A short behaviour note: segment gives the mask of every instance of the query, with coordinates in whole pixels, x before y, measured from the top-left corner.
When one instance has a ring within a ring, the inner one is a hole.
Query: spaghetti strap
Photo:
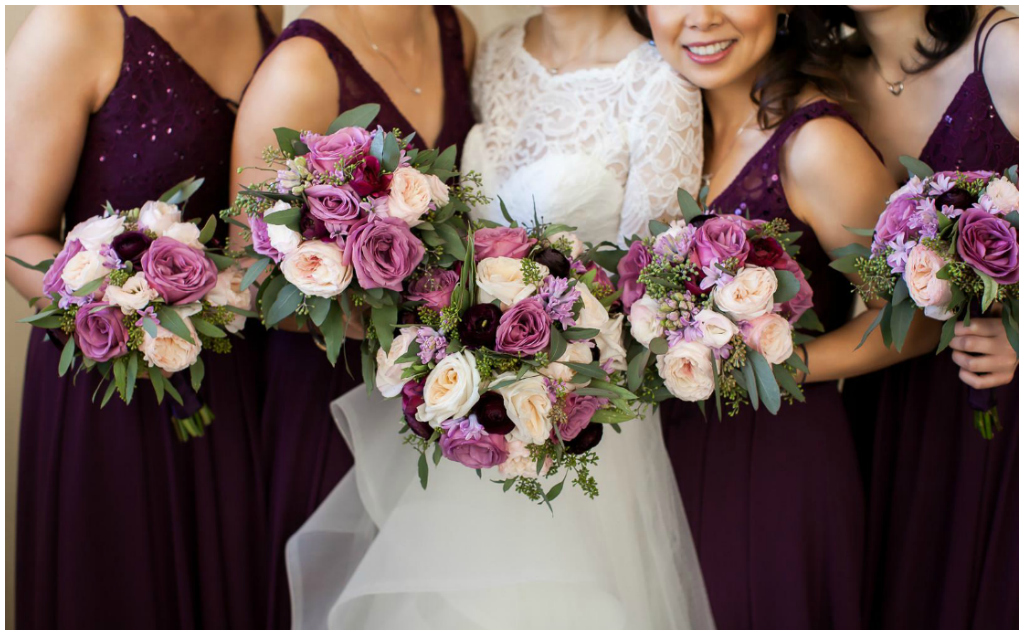
[[[267,49],[273,41],[275,37],[275,33],[260,5],[255,5],[258,26],[260,33],[263,49]]]
[[[130,16],[127,13],[123,5],[116,5],[117,8],[123,18],[123,19],[127,21]]]
[[[976,36],[974,50],[974,65],[975,71],[981,73],[985,50],[989,36],[998,25],[1006,22],[1018,19],[1018,16],[1010,16],[1002,19],[994,23],[991,27],[986,30],[986,27],[989,21],[999,10],[1003,9],[1002,5],[992,9],[985,17],[980,25]]]

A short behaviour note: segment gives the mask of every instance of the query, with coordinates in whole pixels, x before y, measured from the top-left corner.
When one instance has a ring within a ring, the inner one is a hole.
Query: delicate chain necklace
[[[730,143],[725,152],[722,156],[728,157],[731,153],[739,138],[759,111],[755,108],[746,119],[737,129],[730,142]],[[703,175],[703,186],[710,186],[711,181],[714,176],[715,172],[710,172]]]
[[[878,60],[872,55],[871,57],[874,68],[877,74],[887,86],[890,93],[894,96],[899,97],[904,90],[905,86],[905,82],[907,78],[906,74],[900,79],[894,82],[890,82],[883,74]]]
[[[355,7],[355,11],[361,28],[366,39],[372,51],[375,53],[389,65],[394,74],[409,91],[416,95],[422,94],[422,88],[417,85],[413,85],[408,82],[398,69],[397,65],[393,61],[388,55],[384,53],[374,41],[362,18],[360,7]],[[421,70],[423,62],[423,56],[419,56],[421,61]]]
[[[577,60],[592,49],[595,45],[607,36],[610,32],[619,22],[625,16],[621,16],[615,20],[602,32],[598,34],[588,43],[576,53],[556,66],[551,66],[547,67],[549,74],[556,75],[560,73],[562,68],[564,68]]]

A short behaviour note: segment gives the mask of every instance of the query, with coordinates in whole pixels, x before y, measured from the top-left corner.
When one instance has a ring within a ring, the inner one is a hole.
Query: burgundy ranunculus
[[[354,225],[361,224],[364,214],[361,208],[361,199],[357,192],[349,185],[338,186],[328,185],[315,185],[304,190],[309,207],[309,214],[320,220],[325,224],[328,231],[334,234],[346,234],[350,232]]]
[[[743,225],[727,218],[717,217],[707,221],[698,229],[693,241],[692,254],[696,256],[699,266],[703,267],[712,265],[730,258],[737,258],[739,268],[744,266],[750,248],[748,243]]]
[[[155,240],[143,256],[141,264],[147,282],[170,304],[187,304],[199,300],[217,284],[218,272],[214,263],[204,252],[168,237],[160,237]]]
[[[411,430],[418,436],[425,439],[429,439],[433,433],[433,429],[428,423],[419,421],[415,416],[418,406],[424,403],[423,392],[423,388],[427,379],[423,378],[418,380],[410,380],[403,386],[401,395],[402,403],[402,409],[406,422]]]
[[[571,392],[566,398],[565,408],[566,420],[559,427],[559,432],[563,441],[568,442],[578,437],[588,426],[595,413],[607,403],[607,399],[591,396],[584,396]]]
[[[1006,220],[977,208],[965,210],[959,220],[959,236],[957,242],[957,250],[963,260],[978,270],[988,275],[1000,284],[1010,284],[1017,283],[1019,279],[1019,270],[1017,232]]]
[[[569,278],[570,266],[569,260],[560,252],[551,248],[544,248],[534,255],[532,259],[539,264],[546,266],[551,274],[556,277]]]
[[[391,175],[382,172],[379,161],[374,157],[367,155],[362,163],[353,173],[349,184],[361,198],[386,190],[391,180]]]
[[[93,302],[82,305],[75,316],[75,342],[84,356],[97,362],[105,362],[120,356],[127,354],[128,331],[123,322],[123,314],[117,306],[99,302]]]
[[[604,426],[603,424],[587,425],[574,439],[565,443],[565,448],[568,453],[577,455],[585,453],[598,445],[602,439]]]
[[[586,265],[586,271],[596,270],[594,281],[597,285],[614,290],[614,286],[606,271],[599,265],[595,262],[591,262]]]
[[[435,269],[422,276],[410,284],[407,299],[415,301],[424,301],[427,307],[439,311],[450,305],[452,293],[459,281],[460,275],[452,270]]]
[[[549,345],[550,337],[551,319],[541,302],[536,297],[519,301],[502,315],[498,327],[496,341],[496,351],[513,354],[532,355],[544,350]]]
[[[507,435],[515,428],[515,424],[508,416],[503,397],[497,392],[489,391],[482,394],[473,410],[479,422],[489,434]]]
[[[505,257],[521,259],[525,257],[536,242],[536,240],[529,237],[525,229],[521,228],[495,227],[497,228],[481,228],[473,234],[475,259],[478,262],[484,258],[499,257]]]
[[[458,325],[458,332],[461,343],[468,348],[486,348],[495,349],[497,332],[502,314],[501,309],[497,306],[489,304],[477,304],[470,307],[465,311]]]
[[[149,247],[153,240],[143,232],[139,231],[125,231],[113,238],[111,246],[119,258],[122,262],[132,262],[135,270],[140,269],[142,256]]]
[[[747,264],[763,267],[772,267],[782,256],[785,252],[783,247],[775,238],[769,237],[757,238],[750,241],[750,250],[747,257]]]
[[[74,239],[66,243],[64,247],[56,257],[50,267],[45,274],[43,279],[42,288],[44,295],[49,296],[54,293],[60,293],[64,291],[65,287],[62,277],[63,271],[69,260],[85,248],[78,239]]]
[[[638,282],[638,278],[642,269],[651,263],[651,256],[647,248],[642,241],[636,241],[630,245],[628,252],[619,262],[617,268],[619,275],[619,286],[623,291],[621,296],[624,312],[628,315],[632,305],[646,293],[646,286]]]
[[[376,218],[360,226],[349,236],[345,256],[345,264],[353,266],[360,285],[363,289],[384,288],[401,292],[403,281],[412,273],[422,260],[425,252],[423,244],[410,230],[404,221],[394,218]]]

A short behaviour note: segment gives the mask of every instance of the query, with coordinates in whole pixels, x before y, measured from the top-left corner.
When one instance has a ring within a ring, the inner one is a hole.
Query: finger
[[[1013,378],[1013,374],[1000,373],[985,375],[979,375],[962,369],[959,373],[959,377],[964,383],[973,388],[978,389],[987,389],[994,388],[1009,384]]]
[[[968,326],[962,322],[958,322],[954,329],[954,335],[960,336],[965,335],[993,336],[997,333],[997,329],[1002,329],[1001,321],[993,318],[973,318]]]
[[[977,353],[992,354],[1000,352],[1000,347],[995,338],[976,336],[977,335],[955,336],[949,344],[952,349],[969,353]]]
[[[967,370],[973,373],[979,373],[996,372],[1002,369],[999,364],[999,358],[983,355],[974,355],[957,351],[953,351],[953,358],[954,362],[963,369]]]

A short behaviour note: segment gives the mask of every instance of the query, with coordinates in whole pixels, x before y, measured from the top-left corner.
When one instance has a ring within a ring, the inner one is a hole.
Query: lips
[[[698,63],[708,64],[717,62],[725,58],[730,52],[735,40],[723,40],[714,42],[703,42],[683,45],[689,58]]]

